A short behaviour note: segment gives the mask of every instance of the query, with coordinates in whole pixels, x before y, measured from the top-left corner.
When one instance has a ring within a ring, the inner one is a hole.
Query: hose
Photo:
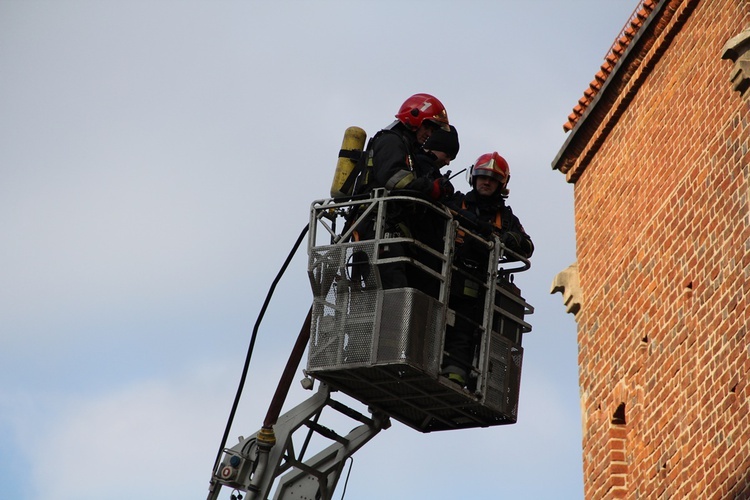
[[[214,474],[217,471],[228,437],[245,384],[254,347],[257,336],[258,330],[276,287],[304,238],[309,228],[309,223],[303,229],[269,289],[254,326],[239,384],[222,439],[213,468]],[[211,483],[214,483],[213,473]]]

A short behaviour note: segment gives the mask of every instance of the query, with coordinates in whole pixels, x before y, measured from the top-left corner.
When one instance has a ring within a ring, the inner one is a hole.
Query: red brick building
[[[564,126],[569,136],[552,164],[574,186],[577,263],[554,279],[553,292],[562,290],[568,311],[577,315],[580,385],[583,430],[584,490],[587,499],[743,499],[750,498],[750,191],[750,0],[643,0],[616,40],[605,62]]]

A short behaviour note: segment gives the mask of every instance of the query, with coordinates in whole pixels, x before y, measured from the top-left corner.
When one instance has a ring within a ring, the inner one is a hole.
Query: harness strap
[[[342,149],[340,149],[338,156],[338,157],[342,158],[346,158],[354,160],[358,160],[361,156],[362,155],[362,151],[358,150]]]
[[[501,210],[497,210],[495,220],[493,223],[498,229],[502,229],[502,221]],[[466,199],[462,200],[462,208],[463,210],[467,210],[467,206],[465,200]]]
[[[502,221],[501,210],[498,210],[496,214],[495,220],[493,223],[498,229],[502,229]],[[457,244],[463,244],[465,236],[465,231],[458,229],[456,234],[456,238],[455,240]],[[467,210],[467,206],[464,199],[462,202],[461,208],[464,210]]]

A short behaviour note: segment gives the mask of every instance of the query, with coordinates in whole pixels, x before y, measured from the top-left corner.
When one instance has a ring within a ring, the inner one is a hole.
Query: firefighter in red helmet
[[[447,203],[456,213],[461,224],[485,236],[497,234],[505,247],[524,258],[530,258],[534,250],[534,245],[518,219],[506,203],[509,194],[508,185],[510,171],[507,161],[496,152],[482,154],[468,170],[467,179],[473,188],[466,194],[456,193]],[[481,330],[478,326],[484,313],[484,291],[476,285],[476,280],[467,279],[457,272],[451,284],[451,308],[457,312],[455,324],[447,328],[445,342],[446,354],[443,365],[443,374],[460,385],[468,385],[476,348],[481,337]],[[484,247],[472,243],[469,238],[464,241],[459,238],[456,243],[455,254],[455,265],[470,274],[476,270],[487,269],[489,255]],[[514,260],[509,252],[504,259]]]
[[[506,205],[505,201],[509,195],[508,184],[510,177],[510,169],[506,160],[496,152],[482,154],[467,171],[467,179],[473,189],[465,195],[458,193],[447,203],[469,222],[474,224],[486,234],[494,232],[498,233],[502,241],[507,248],[525,258],[529,258],[533,254],[534,248],[531,238],[526,233],[518,218],[513,213],[510,206]]]
[[[376,134],[368,146],[366,168],[362,179],[358,180],[357,193],[368,192],[376,188],[384,188],[389,191],[403,189],[415,191],[435,201],[441,200],[453,193],[453,186],[444,177],[431,175],[420,175],[415,169],[415,155],[422,152],[422,147],[434,130],[441,129],[447,132],[451,131],[446,110],[442,103],[432,95],[420,92],[406,99],[395,115],[396,120],[387,127]]]
[[[430,94],[421,93],[413,95],[404,101],[395,116],[396,120],[372,138],[364,154],[365,165],[355,185],[355,194],[364,194],[380,187],[393,194],[399,191],[409,196],[420,197],[437,202],[443,201],[455,191],[446,176],[440,175],[440,168],[449,162],[439,159],[434,152],[446,149],[455,156],[458,150],[458,141],[456,129],[450,126],[445,108],[439,100]],[[385,231],[386,238],[412,238],[442,253],[443,238],[436,236],[446,221],[433,213],[428,213],[417,205],[402,200],[389,203]],[[414,287],[434,297],[438,293],[434,280],[406,265],[403,261],[379,265],[380,275],[384,288]],[[413,250],[408,244],[393,243],[382,247],[380,257],[385,259],[410,255]],[[424,149],[425,143],[436,130],[450,135],[450,147],[433,146],[433,150]],[[356,230],[356,239],[371,239],[376,234],[371,219],[359,224]],[[439,271],[439,262],[433,265]]]
[[[423,93],[413,95],[404,101],[395,117],[400,121],[414,130],[418,129],[422,124],[424,120],[428,120],[447,131],[449,122],[445,108],[437,98],[429,94]]]

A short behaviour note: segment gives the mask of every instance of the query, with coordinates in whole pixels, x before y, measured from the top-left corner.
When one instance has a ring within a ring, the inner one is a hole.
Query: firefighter
[[[365,153],[365,168],[355,188],[356,194],[367,193],[377,188],[385,188],[390,194],[403,194],[420,197],[437,202],[453,194],[453,187],[446,177],[440,175],[439,167],[431,157],[438,158],[435,154],[421,148],[433,133],[439,130],[457,135],[455,128],[451,129],[445,108],[439,100],[430,94],[421,93],[413,95],[404,101],[395,116],[396,120],[373,137]],[[419,238],[417,228],[433,225],[435,216],[422,206],[402,201],[388,203],[388,217],[384,233],[386,238]],[[381,281],[384,288],[415,287],[432,296],[437,295],[435,283],[422,272],[401,261],[379,265]],[[393,243],[380,247],[380,258],[410,257],[419,259],[418,250],[407,244]],[[371,219],[357,227],[357,239],[372,239],[375,233]],[[431,246],[443,245],[443,240],[425,243]]]
[[[423,151],[421,146],[426,142],[435,130],[441,129],[450,133],[450,127],[446,110],[442,103],[430,94],[420,93],[410,97],[403,103],[395,116],[396,120],[376,135],[368,147],[368,160],[364,178],[361,184],[360,192],[368,192],[376,188],[384,188],[389,191],[403,189],[417,192],[436,201],[453,193],[453,188],[446,179],[420,175],[415,169],[415,155]]]
[[[495,232],[507,248],[525,258],[530,258],[534,250],[532,241],[511,209],[505,202],[509,194],[508,185],[510,171],[507,161],[495,151],[480,156],[469,170],[467,177],[473,189],[466,194],[456,193],[446,204],[456,212],[459,223],[487,238]],[[458,235],[455,252],[455,263],[459,271],[454,274],[451,285],[450,307],[457,313],[455,323],[446,329],[444,369],[442,374],[462,386],[466,385],[480,337],[484,310],[484,291],[479,285],[485,278],[489,263],[489,250],[469,238],[463,238]],[[504,257],[508,260],[514,260],[510,254]]]
[[[450,185],[448,178],[449,172],[443,175],[439,169],[448,165],[457,156],[459,149],[458,133],[454,126],[450,124],[450,130],[446,131],[441,128],[435,129],[427,140],[422,144],[422,148],[414,157],[414,170],[417,178],[425,179],[434,184],[438,180]],[[443,254],[444,251],[447,219],[441,218],[434,213],[428,211],[411,219],[408,229],[412,237]],[[440,289],[440,281],[423,273],[412,273],[410,283],[434,298],[438,298]],[[417,248],[412,248],[411,254],[419,261],[438,273],[442,273],[442,260]],[[436,201],[446,201],[445,196]],[[452,196],[452,185],[449,192]],[[408,274],[410,269],[406,268]]]
[[[531,239],[526,233],[518,218],[514,215],[510,207],[505,202],[510,192],[507,187],[510,177],[510,171],[507,161],[496,152],[481,155],[467,173],[467,178],[473,189],[468,194],[456,193],[446,203],[452,208],[457,211],[460,217],[474,225],[482,232],[488,235],[494,232],[499,234],[504,245],[512,251],[526,258],[530,258],[534,251],[534,247]]]
[[[422,144],[423,155],[427,157],[433,164],[433,170],[432,175],[439,177],[441,168],[450,164],[456,157],[460,148],[457,130],[453,125],[449,125],[450,130],[446,131],[442,128],[434,130],[428,139]]]

